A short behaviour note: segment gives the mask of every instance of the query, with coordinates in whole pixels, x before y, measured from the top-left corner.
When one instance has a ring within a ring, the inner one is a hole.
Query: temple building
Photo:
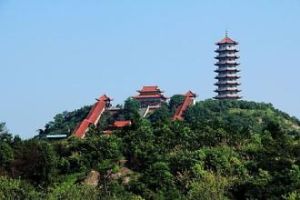
[[[145,86],[140,90],[138,90],[139,94],[138,95],[133,97],[135,99],[140,102],[142,108],[146,108],[150,106],[160,106],[162,102],[166,102],[166,101],[168,98],[163,95],[163,91],[158,88],[160,87],[156,86]]]
[[[241,90],[237,89],[240,84],[237,80],[241,77],[237,74],[240,70],[238,68],[239,64],[236,60],[240,57],[236,54],[239,52],[237,48],[238,42],[235,41],[228,37],[226,32],[225,38],[219,42],[215,44],[219,46],[215,52],[219,54],[215,58],[218,60],[216,64],[217,68],[215,71],[217,74],[216,79],[219,80],[215,84],[218,88],[214,91],[218,94],[213,98],[221,100],[236,100],[242,97],[238,95]]]

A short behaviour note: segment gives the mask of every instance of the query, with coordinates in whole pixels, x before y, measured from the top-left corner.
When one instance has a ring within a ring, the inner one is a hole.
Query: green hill
[[[73,137],[58,141],[49,141],[36,138],[23,141],[8,134],[3,124],[0,128],[0,199],[173,199],[300,199],[300,121],[276,109],[270,104],[241,101],[223,101],[207,100],[198,102],[187,110],[184,121],[171,121],[170,117],[174,110],[173,106],[165,105],[147,118],[140,118],[136,109],[129,109],[117,116],[106,116],[101,126],[92,128],[85,139],[81,140]],[[41,131],[41,135],[51,133],[62,133],[74,128],[78,122],[84,118],[88,111],[88,106],[77,111],[60,114]],[[115,131],[109,136],[102,133],[105,122],[116,118],[129,118],[133,121],[133,125],[122,130]]]

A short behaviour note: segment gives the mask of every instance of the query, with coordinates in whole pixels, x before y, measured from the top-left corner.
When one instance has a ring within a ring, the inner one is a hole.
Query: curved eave
[[[220,63],[218,62],[214,64],[217,66],[238,66],[241,64],[239,62],[231,63],[226,63],[228,62],[224,63]]]
[[[235,41],[231,40],[232,41],[222,42],[224,41],[218,42],[215,43],[215,44],[220,46],[221,45],[227,45],[225,44],[232,45],[238,45],[239,43]]]
[[[224,56],[216,56],[215,59],[238,59],[241,57],[236,55],[231,56],[228,55]]]
[[[236,69],[225,69],[221,70],[221,69],[214,70],[214,72],[220,73],[221,72],[240,72],[240,70],[235,68]]]
[[[218,53],[221,52],[239,52],[239,50],[235,49],[217,49],[214,51]]]
[[[136,99],[140,99],[138,100],[143,99],[161,99],[166,100],[170,98],[163,96],[133,96],[132,98]]]
[[[230,83],[226,82],[228,83],[216,83],[213,85],[220,86],[220,85],[227,86],[225,85],[238,86],[242,84],[237,82],[235,83]]]
[[[237,92],[237,93],[242,91],[238,89],[232,89],[234,90],[228,89],[217,89],[213,91],[216,92]]]
[[[234,76],[217,76],[214,78],[220,80],[225,79],[223,80],[231,79],[235,79],[236,80],[241,78],[241,76],[236,76],[238,75]]]
[[[228,97],[220,97],[216,96],[215,98],[214,96],[214,99],[221,100],[237,100],[242,98],[242,96]]]

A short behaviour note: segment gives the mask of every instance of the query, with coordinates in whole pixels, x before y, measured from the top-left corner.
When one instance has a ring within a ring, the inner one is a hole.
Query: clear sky
[[[176,93],[183,93],[190,89],[196,92],[200,101],[214,96],[214,56],[215,42],[223,38],[225,30],[228,29],[229,35],[240,43],[242,94],[245,100],[252,100],[260,102],[271,102],[276,107],[294,116],[300,117],[300,67],[299,63],[300,53],[300,0],[253,0],[249,1],[231,0],[111,0],[0,0],[0,88],[1,92],[0,105],[0,121],[5,121],[11,132],[25,138],[35,135],[38,128],[42,128],[56,114],[66,110],[70,111],[93,103],[95,98],[105,93],[114,98],[114,103],[121,103],[143,85],[158,85],[170,96]]]

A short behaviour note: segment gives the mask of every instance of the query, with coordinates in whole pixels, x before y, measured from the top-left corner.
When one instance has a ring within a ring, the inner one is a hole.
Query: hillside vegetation
[[[0,124],[0,199],[92,199],[140,199],[164,199],[168,200],[181,199],[212,199],[216,200],[231,199],[286,199],[291,200],[300,199],[300,123],[298,119],[291,117],[287,114],[276,109],[270,104],[241,101],[221,101],[209,100],[197,102],[194,106],[190,107],[185,114],[185,121],[171,121],[170,117],[178,103],[173,98],[172,105],[164,105],[148,117],[143,119],[139,117],[137,107],[133,100],[128,99],[124,106],[124,111],[117,116],[105,116],[98,127],[91,128],[86,138],[81,140],[71,136],[67,139],[58,141],[49,141],[37,138],[29,140],[22,140],[9,134],[4,125]],[[40,131],[41,135],[52,132],[63,133],[73,128],[88,113],[88,106],[73,112],[65,112],[56,116],[53,122],[48,123],[45,128]],[[122,130],[115,131],[112,135],[108,136],[101,133],[108,122],[116,118],[129,119],[133,121],[133,125]]]

